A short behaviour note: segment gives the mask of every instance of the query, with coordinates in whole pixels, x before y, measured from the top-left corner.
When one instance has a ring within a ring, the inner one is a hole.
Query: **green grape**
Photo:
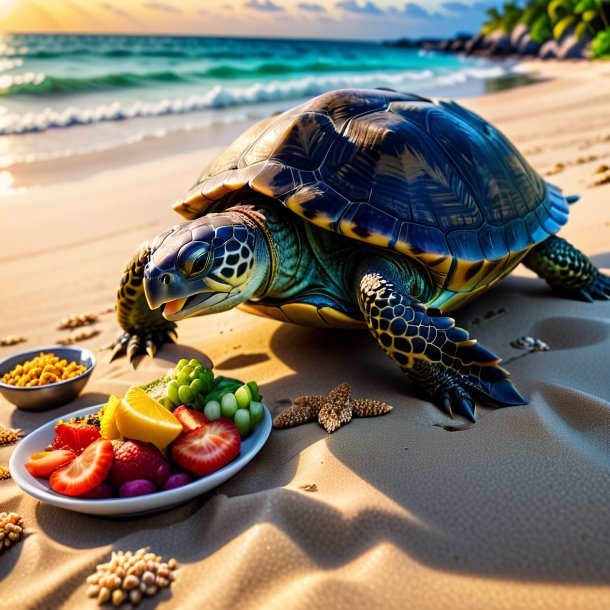
[[[249,409],[252,421],[252,425],[254,426],[261,422],[263,418],[264,414],[264,408],[261,402],[255,401],[251,401],[249,405]]]
[[[188,365],[194,368],[198,367],[202,366],[201,365],[198,360],[197,360],[193,358],[188,363]]]
[[[189,374],[190,373],[185,370],[189,367],[185,367],[179,374],[177,378],[179,385],[190,385],[190,380]]]
[[[204,383],[199,378],[195,378],[190,384],[190,389],[194,396],[196,396],[200,394],[204,387]]]
[[[210,421],[221,418],[221,405],[216,401],[210,401],[205,404],[204,409],[204,414]]]
[[[170,400],[175,404],[179,404],[180,400],[179,395],[179,383],[174,380],[168,384],[167,389],[167,394]]]
[[[251,396],[247,385],[243,385],[235,391],[235,397],[237,401],[238,408],[245,409],[248,405],[251,399]]]
[[[184,358],[179,360],[176,366],[176,369],[179,370],[183,368],[184,366],[188,365],[188,361]]]
[[[250,412],[246,409],[238,409],[235,414],[234,419],[234,423],[237,428],[239,432],[241,437],[245,437],[250,432],[251,426],[251,419]]]
[[[188,385],[181,385],[179,388],[179,397],[181,404],[192,404],[193,396],[191,389]]]
[[[237,402],[234,394],[229,393],[222,396],[220,405],[221,407],[221,412],[222,416],[233,420],[234,415],[237,410]]]
[[[174,405],[173,401],[168,397],[164,397],[161,401],[164,407],[171,411],[172,410],[174,409],[176,405]]]

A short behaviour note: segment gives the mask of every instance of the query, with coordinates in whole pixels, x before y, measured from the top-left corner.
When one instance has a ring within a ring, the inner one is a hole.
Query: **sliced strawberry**
[[[201,412],[194,409],[190,409],[183,405],[181,405],[172,411],[172,414],[179,420],[182,425],[184,430],[192,430],[204,424],[210,423],[209,422],[208,418]]]
[[[98,485],[107,478],[113,459],[113,449],[111,441],[104,439],[98,439],[91,444],[77,457],[73,461],[53,472],[50,478],[51,489],[59,493],[70,496],[78,496],[86,493]]]
[[[66,422],[61,422],[55,427],[56,434],[52,449],[69,449],[80,455],[86,447],[101,436],[99,427],[90,424],[79,422],[72,423]]]
[[[73,451],[63,450],[57,450],[35,453],[30,456],[30,462],[24,464],[25,467],[32,476],[48,478],[53,472],[61,466],[77,458]]]
[[[240,451],[240,435],[234,424],[228,419],[221,418],[198,427],[193,430],[182,432],[171,445],[171,452],[173,460],[181,467],[188,471],[201,476],[209,474],[221,468],[237,457]]]

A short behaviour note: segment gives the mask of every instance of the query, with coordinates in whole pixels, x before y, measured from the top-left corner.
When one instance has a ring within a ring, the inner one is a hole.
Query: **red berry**
[[[189,431],[183,431],[171,445],[171,456],[178,465],[188,471],[201,476],[209,474],[221,468],[237,457],[240,451],[240,435],[234,424],[228,419],[220,418]]]
[[[53,449],[67,449],[72,451],[78,455],[80,455],[86,447],[101,436],[99,427],[93,425],[80,422],[71,423],[67,422],[61,422],[56,427],[56,435],[53,444]]]
[[[109,473],[113,458],[112,443],[105,439],[98,439],[91,444],[78,456],[72,461],[51,473],[50,482],[51,489],[59,493],[70,496],[80,496],[90,491],[104,481]]]
[[[117,488],[127,482],[139,479],[145,479],[160,487],[165,483],[171,472],[171,467],[159,450],[153,444],[140,441],[126,440],[128,441],[114,443],[114,460],[110,474],[110,480]]]

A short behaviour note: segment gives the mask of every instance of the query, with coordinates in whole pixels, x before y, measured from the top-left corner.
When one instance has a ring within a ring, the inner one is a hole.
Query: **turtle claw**
[[[471,399],[463,398],[458,401],[456,412],[465,417],[474,423],[476,422],[476,418],[474,414],[474,410],[475,406],[473,401]]]
[[[175,343],[177,336],[175,329],[175,324],[166,328],[144,331],[139,333],[135,332],[125,332],[118,336],[112,346],[112,351],[110,357],[110,362],[122,356],[126,355],[131,365],[135,368],[140,356],[148,355],[149,357],[154,358],[159,348],[166,343]]]
[[[474,412],[475,408],[475,404],[468,391],[460,385],[450,381],[451,377],[445,376],[449,383],[440,393],[432,394],[431,398],[440,408],[452,418],[456,416],[461,416],[465,417],[471,421],[476,423],[476,418]]]

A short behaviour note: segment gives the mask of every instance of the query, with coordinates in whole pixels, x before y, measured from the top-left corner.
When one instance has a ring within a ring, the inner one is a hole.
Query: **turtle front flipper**
[[[116,305],[118,321],[124,332],[118,336],[114,343],[110,360],[126,354],[131,364],[138,355],[146,353],[153,358],[159,347],[168,342],[175,342],[176,336],[176,324],[165,319],[162,315],[160,309],[151,310],[147,302],[143,285],[144,269],[149,260],[151,249],[149,241],[140,246],[127,266],[121,280],[117,295],[117,301]]]
[[[415,295],[421,295],[425,282],[415,269],[406,272],[410,277],[403,278],[404,272],[397,274],[390,264],[374,262],[363,265],[359,274],[358,302],[369,327],[383,349],[407,375],[427,398],[451,415],[461,414],[475,421],[473,394],[479,394],[488,402],[497,406],[508,406],[526,404],[525,400],[514,387],[507,371],[498,365],[500,359],[468,336],[468,332],[456,326],[453,319],[442,315],[439,310],[426,307]]]
[[[596,300],[610,300],[610,278],[602,274],[585,255],[564,239],[555,236],[551,236],[533,248],[524,259],[524,264],[535,272],[542,278],[561,296],[592,302]]]

